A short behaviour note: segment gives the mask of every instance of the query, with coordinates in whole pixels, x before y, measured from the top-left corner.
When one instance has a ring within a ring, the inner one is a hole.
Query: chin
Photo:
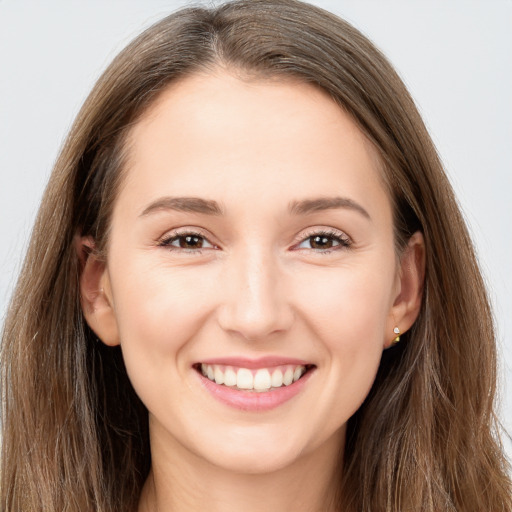
[[[299,451],[289,453],[263,452],[259,449],[250,450],[246,448],[245,450],[224,452],[226,453],[215,457],[210,460],[213,464],[227,471],[240,474],[255,475],[260,475],[273,473],[284,469],[291,466],[299,460],[300,456]]]
[[[279,429],[277,433],[274,428],[268,429],[268,425],[260,425],[248,432],[241,433],[238,429],[227,436],[216,438],[217,442],[213,444],[211,440],[205,441],[205,448],[209,448],[198,455],[212,464],[226,470],[241,474],[266,474],[275,472],[294,465],[305,455],[318,447],[310,445],[306,439],[294,438],[290,435],[290,428],[283,429],[277,425],[272,426]],[[210,450],[214,444],[215,450]]]

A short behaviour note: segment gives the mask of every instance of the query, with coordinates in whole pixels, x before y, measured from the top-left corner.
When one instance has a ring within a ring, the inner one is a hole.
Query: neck
[[[311,512],[321,510],[325,512],[335,512],[337,489],[339,485],[339,465],[344,438],[344,432],[338,432],[311,453],[302,455],[286,467],[266,473],[246,473],[234,472],[211,463],[191,453],[177,442],[171,446],[152,446],[152,469],[143,489],[138,512],[187,512],[208,510],[210,512],[254,512],[258,511],[275,512],[286,510],[297,512]]]

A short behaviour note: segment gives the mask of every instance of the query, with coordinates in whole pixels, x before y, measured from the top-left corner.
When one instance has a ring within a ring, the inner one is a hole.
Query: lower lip
[[[233,408],[245,411],[258,412],[271,410],[281,405],[290,400],[302,391],[314,370],[310,369],[298,380],[288,386],[283,386],[274,390],[262,392],[237,390],[223,385],[217,384],[205,377],[200,373],[195,371],[205,389],[212,394],[215,399]]]

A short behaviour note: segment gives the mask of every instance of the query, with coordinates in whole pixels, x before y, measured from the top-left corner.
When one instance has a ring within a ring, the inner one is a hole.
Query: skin
[[[224,69],[213,73],[193,75],[171,85],[130,132],[128,168],[114,210],[106,264],[92,254],[85,262],[81,280],[83,307],[88,322],[105,344],[121,346],[130,380],[149,411],[152,469],[141,498],[140,511],[185,510],[236,511],[331,510],[337,461],[343,449],[347,419],[358,409],[372,386],[383,350],[393,341],[395,325],[405,333],[419,312],[423,274],[423,239],[417,232],[402,255],[397,255],[393,237],[392,210],[376,153],[352,119],[324,93],[310,85],[295,82],[242,80]],[[241,411],[214,400],[203,388],[192,365],[208,358],[234,356],[254,358],[268,355],[302,358],[316,367],[300,394],[274,410],[260,412]],[[225,215],[178,211],[162,207],[146,212],[154,202],[168,196],[184,196],[217,201]],[[348,205],[295,215],[287,211],[290,201],[340,196],[353,202]],[[200,232],[200,253],[180,246],[184,239],[173,238],[175,230]],[[312,236],[326,230],[336,233],[323,246],[315,245]],[[93,248],[95,241],[84,237],[82,244]],[[161,243],[171,238],[172,247]]]

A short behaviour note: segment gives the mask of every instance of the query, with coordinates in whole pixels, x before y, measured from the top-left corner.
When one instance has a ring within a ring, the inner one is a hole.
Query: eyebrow
[[[289,203],[288,210],[291,215],[303,215],[325,210],[342,208],[354,210],[362,215],[369,220],[371,220],[369,213],[358,203],[348,198],[340,197],[318,197],[320,198],[306,199],[298,201],[293,201]]]
[[[143,217],[155,212],[165,210],[170,210],[203,214],[217,216],[222,216],[225,214],[223,209],[216,201],[195,197],[173,197],[169,196],[157,199],[146,207],[139,217]],[[321,197],[316,198],[291,201],[288,205],[288,213],[293,216],[310,214],[315,212],[340,208],[353,210],[361,214],[366,218],[371,220],[369,213],[358,203],[348,198],[340,197]]]
[[[193,197],[161,197],[147,206],[140,216],[146,216],[157,211],[166,210],[173,210],[177,211],[198,213],[202,214],[219,216],[224,214],[223,210],[216,201]]]

